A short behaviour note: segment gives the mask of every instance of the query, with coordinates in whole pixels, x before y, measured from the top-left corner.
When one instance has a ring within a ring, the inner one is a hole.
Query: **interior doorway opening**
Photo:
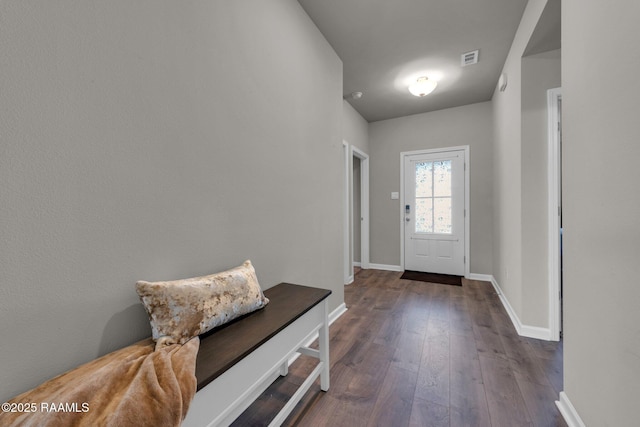
[[[345,169],[345,208],[344,212],[345,222],[344,255],[345,273],[345,284],[351,284],[354,279],[354,268],[369,269],[369,155],[344,141]]]
[[[358,226],[362,220],[361,209],[361,172],[362,162],[360,158],[356,156],[352,156],[352,174],[353,178],[352,185],[352,201],[353,205],[352,216],[352,220],[354,225],[353,229],[352,250],[352,257],[354,269],[361,266],[362,257],[361,256],[361,227]]]

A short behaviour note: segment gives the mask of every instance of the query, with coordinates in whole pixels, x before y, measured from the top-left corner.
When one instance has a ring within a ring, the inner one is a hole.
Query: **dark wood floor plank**
[[[463,292],[467,300],[471,302],[484,302],[486,293],[492,291],[490,289],[491,285],[486,282],[471,280],[466,280],[466,278],[463,282]]]
[[[449,327],[448,321],[436,318],[429,320],[425,339],[422,354],[416,389],[416,397],[434,403],[445,406],[449,406],[450,366]]]
[[[567,426],[554,402],[559,397],[548,387],[542,386],[539,384],[530,382],[517,377],[517,382],[524,398],[525,404],[532,419],[533,426],[538,427],[544,427]]]
[[[547,386],[551,386],[545,372],[542,368],[540,361],[535,355],[527,341],[519,337],[502,336],[501,338],[512,369],[517,378],[521,378],[527,381]]]
[[[563,390],[563,342],[555,342],[538,340],[527,338],[528,341],[535,354],[543,372],[557,395]]]
[[[562,344],[520,337],[515,330],[492,285],[487,282],[464,280],[462,287],[401,280],[398,272],[361,270],[351,285],[345,287],[345,302],[349,310],[330,327],[331,365],[331,388],[322,393],[317,380],[283,425],[288,426],[340,426],[355,427],[371,425],[392,426],[477,427],[565,426],[554,404],[562,387]],[[233,426],[266,426],[318,361],[302,355],[290,368],[288,376],[279,379],[235,422]]]
[[[558,356],[562,357],[563,351],[563,347],[562,342],[544,341],[530,338],[526,338],[529,342],[535,353],[539,358],[544,359],[557,359]]]
[[[524,399],[508,361],[503,359],[490,357],[480,354],[479,356],[485,390],[492,426],[517,427],[531,426],[532,422],[525,404]]]
[[[552,360],[546,359],[539,359],[540,366],[546,377],[553,388],[555,392],[557,401],[560,392],[563,391],[563,364],[562,355],[557,358]]]
[[[397,346],[399,336],[402,332],[404,323],[402,314],[393,310],[392,312],[384,316],[384,320],[381,327],[379,327],[374,339],[374,343],[393,347]]]
[[[452,293],[451,299],[449,319],[450,323],[451,333],[453,334],[465,336],[473,338],[474,336],[471,313],[463,295],[453,295]]]
[[[439,284],[424,284],[430,287],[432,295],[432,300],[430,312],[430,318],[438,318],[449,321],[450,305],[450,290],[455,286]]]
[[[342,393],[345,397],[361,400],[375,400],[377,394],[392,360],[395,349],[385,346],[379,345],[372,343],[366,343],[358,350],[362,350],[346,357],[335,365],[343,364],[349,371],[349,375],[345,376],[347,381],[346,388],[341,388],[339,384],[336,388],[336,392]]]
[[[294,411],[288,419],[283,424],[283,426],[294,427],[317,427],[321,426],[331,427],[342,425],[352,427],[365,427],[373,408],[373,402],[364,402],[354,401],[319,392],[318,398],[310,402],[313,407],[301,416]],[[250,423],[246,427],[254,427]]]
[[[423,351],[424,335],[423,334],[402,330],[397,335],[397,340],[395,344],[395,350],[392,362],[392,366],[416,373],[421,369],[421,364]]]
[[[395,310],[401,312],[403,316],[409,318],[418,325],[425,326],[430,314],[432,303],[432,294],[427,286],[416,285],[416,282],[406,281],[402,281],[406,283],[405,288],[396,303]]]
[[[507,358],[500,336],[500,331],[492,314],[491,310],[482,291],[491,292],[494,290],[485,286],[480,286],[478,281],[469,281],[469,294],[474,296],[466,301],[471,320],[478,352],[485,355],[493,357]]]
[[[463,425],[450,424],[449,413],[449,407],[441,405],[415,398],[413,404],[409,425],[411,427],[451,427],[461,426]]]
[[[480,363],[475,341],[463,336],[452,334],[450,338],[451,370],[450,381],[450,412],[451,426],[490,426],[491,424]]]
[[[507,359],[507,357],[500,335],[495,328],[484,326],[473,325],[473,329],[478,352],[482,355],[497,358]]]
[[[374,410],[368,422],[368,426],[378,426],[383,427],[392,426],[396,427],[408,426],[413,403],[416,381],[415,373],[392,365],[387,371],[375,404]]]
[[[394,308],[396,302],[401,294],[401,290],[389,289],[384,289],[379,291],[372,308],[373,310],[390,311]]]

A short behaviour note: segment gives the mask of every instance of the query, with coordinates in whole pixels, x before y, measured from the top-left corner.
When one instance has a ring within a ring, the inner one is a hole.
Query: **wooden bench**
[[[185,427],[228,426],[279,376],[287,375],[289,360],[297,353],[313,356],[319,359],[318,365],[311,373],[269,425],[276,426],[281,424],[319,376],[321,380],[321,389],[326,392],[329,388],[328,296],[332,293],[328,290],[284,283],[264,291],[270,302],[266,307],[212,331],[202,336],[196,364],[196,375],[198,382],[198,390],[183,423]],[[316,350],[306,347],[318,335],[320,348]]]

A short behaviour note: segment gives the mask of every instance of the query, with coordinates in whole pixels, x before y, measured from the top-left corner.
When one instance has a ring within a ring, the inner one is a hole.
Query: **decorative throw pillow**
[[[264,307],[270,301],[264,296],[251,263],[248,259],[242,265],[223,272],[205,276],[172,281],[163,281],[155,282],[137,281],[136,290],[149,316],[152,330],[152,335],[157,347],[177,343],[183,344],[191,338],[204,333],[235,318]]]

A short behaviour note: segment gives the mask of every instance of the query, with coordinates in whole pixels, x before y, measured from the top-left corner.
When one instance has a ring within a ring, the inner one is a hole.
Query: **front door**
[[[465,150],[456,150],[422,154],[405,155],[404,160],[404,229],[405,269],[410,270],[464,276],[465,270]]]

